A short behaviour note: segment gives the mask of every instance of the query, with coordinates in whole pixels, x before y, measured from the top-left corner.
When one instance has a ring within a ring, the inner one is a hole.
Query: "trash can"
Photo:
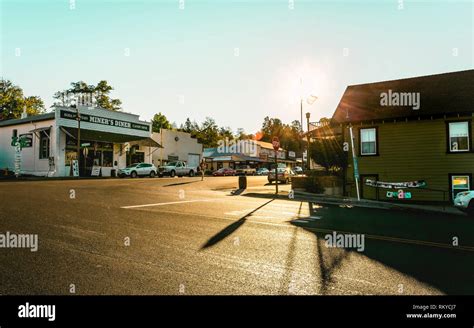
[[[116,177],[116,170],[115,169],[111,169],[111,177]]]
[[[239,189],[246,189],[247,187],[247,177],[245,176],[239,176]]]

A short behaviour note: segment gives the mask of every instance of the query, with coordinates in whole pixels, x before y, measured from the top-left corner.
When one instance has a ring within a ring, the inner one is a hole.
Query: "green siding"
[[[435,120],[404,121],[374,124],[366,124],[353,126],[355,148],[359,161],[359,171],[361,175],[378,174],[380,181],[393,182],[401,182],[417,180],[426,180],[428,189],[446,190],[446,201],[449,201],[449,173],[470,173],[474,175],[474,152],[451,154],[447,154],[447,137],[446,122],[463,120],[473,121],[472,117],[459,118],[446,120],[441,119]],[[378,156],[359,156],[359,130],[360,128],[377,127],[378,138]],[[409,189],[412,193],[412,201],[443,201],[443,193],[426,190]],[[356,196],[353,174],[351,151],[349,153],[350,159],[347,174],[350,196]],[[380,189],[379,194],[380,200],[387,200],[386,195],[387,189]],[[345,140],[350,141],[348,128],[345,128]],[[364,193],[369,188],[374,188],[364,185]],[[471,123],[471,141],[473,132]],[[407,203],[411,200],[403,200]],[[471,150],[473,146],[471,142]]]

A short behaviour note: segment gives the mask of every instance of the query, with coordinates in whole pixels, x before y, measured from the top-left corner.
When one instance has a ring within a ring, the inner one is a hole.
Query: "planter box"
[[[335,196],[342,196],[343,187],[342,178],[335,176],[329,176],[318,176],[296,177],[292,177],[292,189],[298,189],[316,193],[321,194]]]

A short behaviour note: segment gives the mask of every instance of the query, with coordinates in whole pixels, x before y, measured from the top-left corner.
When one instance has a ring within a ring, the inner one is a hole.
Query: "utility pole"
[[[72,102],[72,106],[75,107],[76,111],[76,117],[78,126],[77,131],[77,160],[79,172],[80,172],[80,152],[81,146],[80,141],[81,143],[80,136],[80,128],[81,130],[80,124],[80,120],[81,122],[79,107],[75,100],[73,98]],[[80,174],[78,174],[78,179],[80,176]]]
[[[278,151],[280,147],[280,142],[278,137],[276,136],[274,136],[272,140],[272,144],[274,149],[275,159],[275,171],[276,195],[278,195],[278,159]]]
[[[311,166],[310,151],[310,135],[309,130],[310,126],[309,121],[310,117],[310,113],[308,112],[306,113],[307,123],[307,164],[308,170],[311,170]]]
[[[302,86],[302,78],[300,78],[300,94],[301,92],[300,99],[300,124],[301,132],[303,132],[303,103]]]
[[[360,200],[359,184],[359,180],[358,161],[355,153],[354,144],[354,140],[352,128],[352,126],[351,124],[349,128],[350,134],[351,144],[353,160],[353,167],[355,182],[356,186],[357,198],[359,202]]]

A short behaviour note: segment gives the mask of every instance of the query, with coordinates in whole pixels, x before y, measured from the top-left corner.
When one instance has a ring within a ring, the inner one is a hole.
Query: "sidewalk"
[[[334,196],[315,194],[297,190],[294,190],[294,200],[323,203],[324,204],[341,205],[359,207],[392,210],[406,210],[418,212],[430,212],[448,214],[453,215],[466,216],[466,214],[460,210],[448,204],[444,205],[425,205],[413,204],[395,203],[363,199],[359,201],[355,198],[351,197]],[[272,190],[261,192],[245,191],[249,194],[254,193],[269,197],[276,196]],[[277,198],[287,199],[289,196],[287,191],[281,191]]]
[[[343,204],[361,207],[385,209],[400,209],[418,211],[443,213],[457,215],[466,215],[465,213],[451,205],[423,205],[415,204],[395,203],[363,199],[359,201],[355,198],[351,197],[341,197],[335,196],[319,195],[301,191],[295,191],[295,196],[297,195],[302,197],[314,199],[316,201],[323,202],[329,204],[334,204],[338,205]]]

